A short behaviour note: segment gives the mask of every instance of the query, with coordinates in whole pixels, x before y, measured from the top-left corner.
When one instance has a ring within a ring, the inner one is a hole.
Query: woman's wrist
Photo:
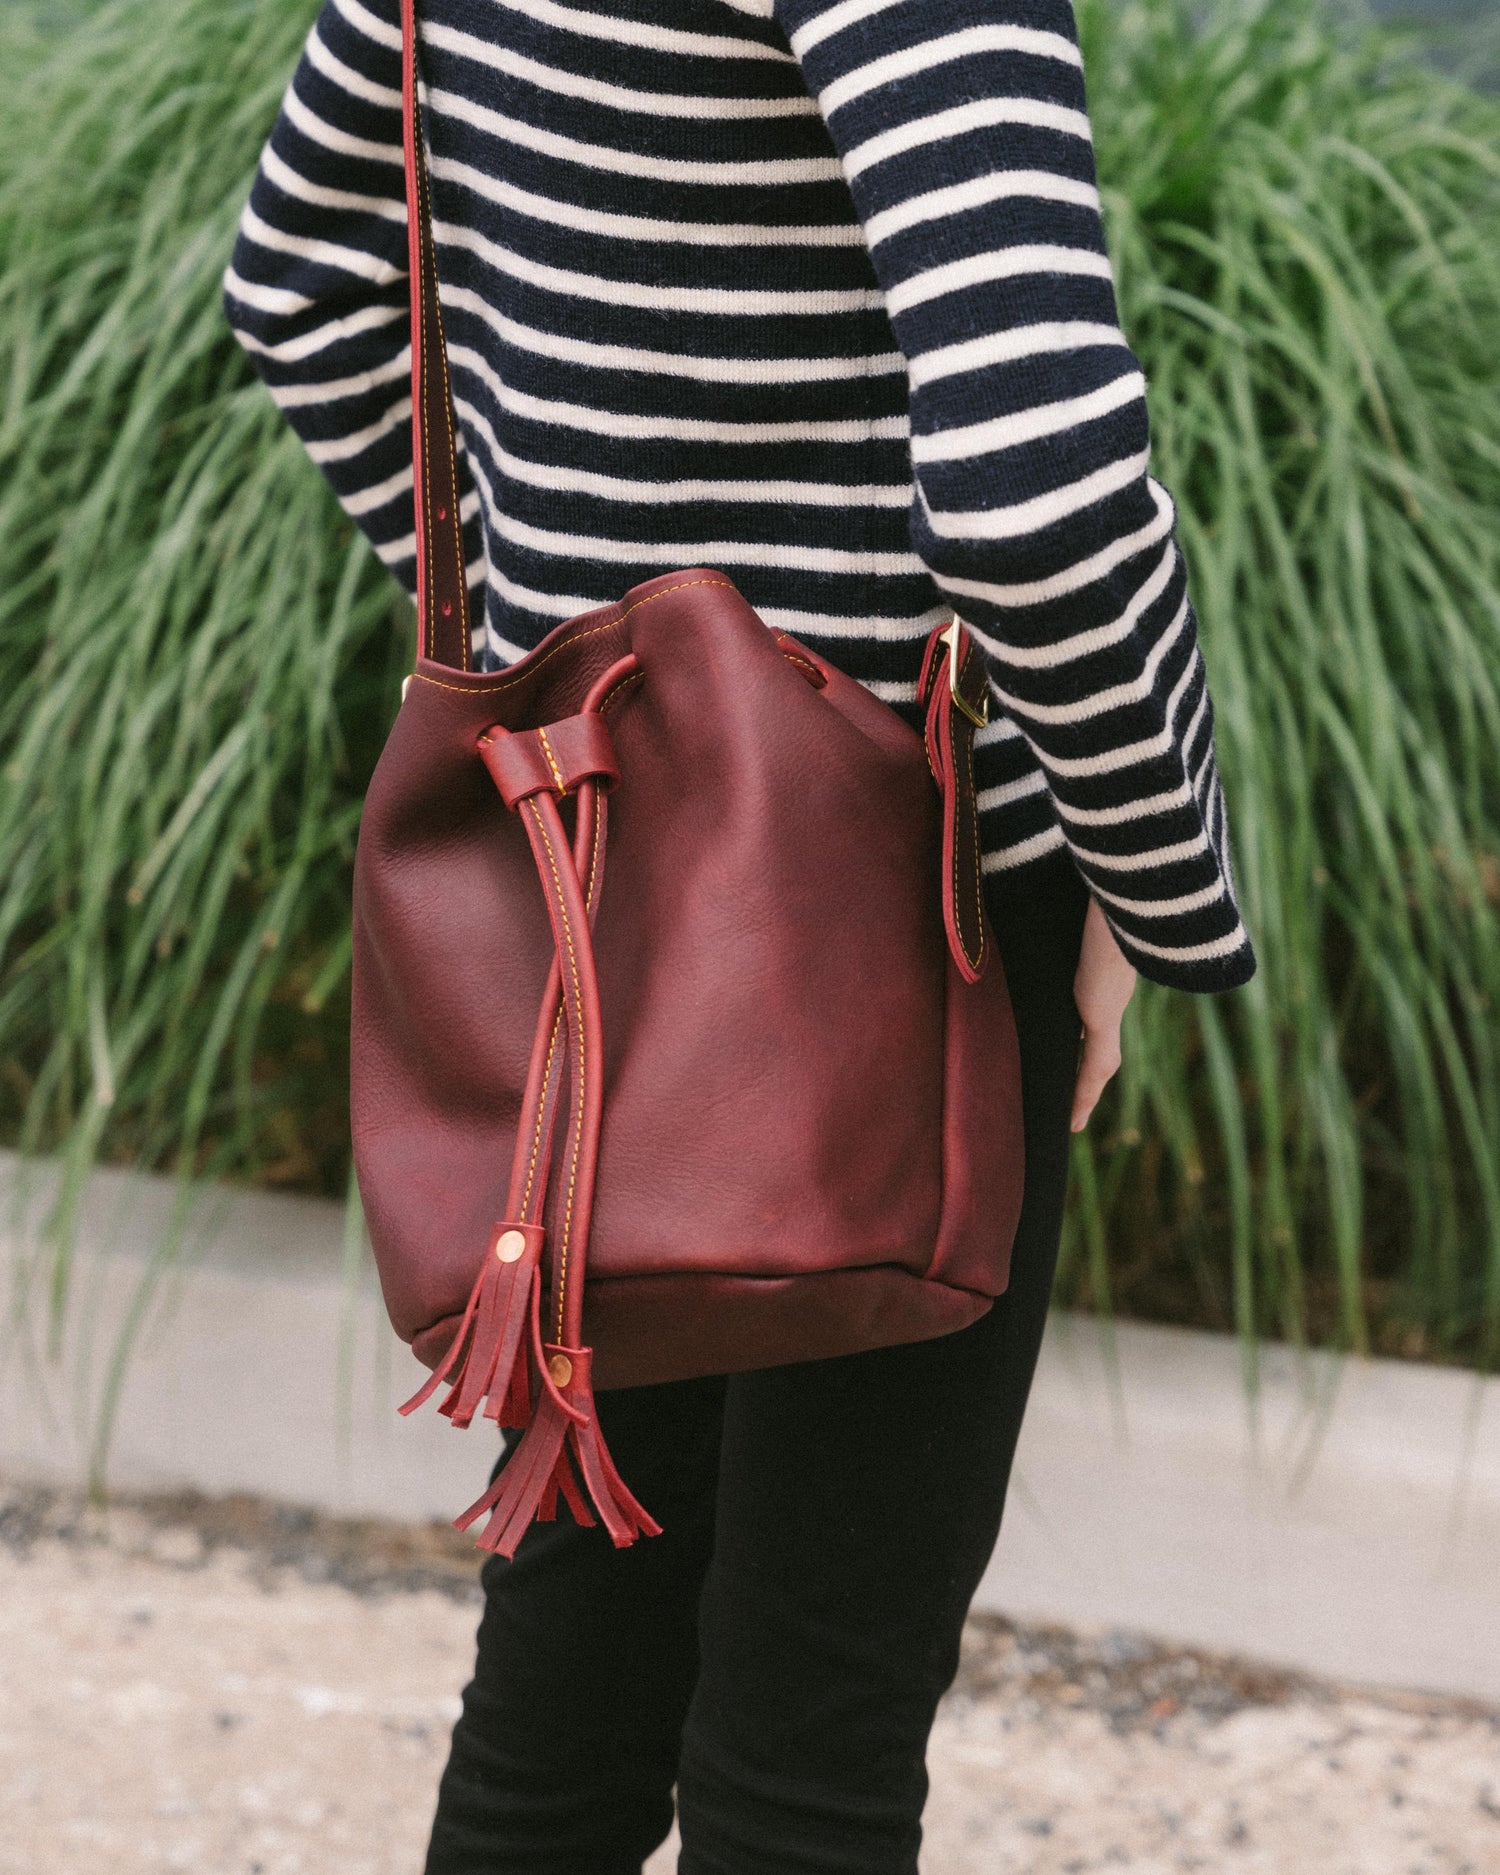
[[[1086,913],[1079,961],[1074,981],[1074,997],[1082,1027],[1082,1043],[1071,1118],[1071,1131],[1083,1130],[1107,1082],[1119,1068],[1121,1060],[1121,1023],[1137,982],[1137,971],[1125,956],[1096,899],[1091,896]]]

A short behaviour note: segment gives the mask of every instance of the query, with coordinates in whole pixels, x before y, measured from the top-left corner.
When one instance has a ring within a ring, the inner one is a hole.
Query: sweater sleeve
[[[401,130],[399,0],[328,0],[314,25],[257,172],[223,286],[229,324],[282,411],[334,488],[343,506],[410,594],[415,590],[407,239]],[[472,563],[480,553],[477,496],[470,490],[462,506]]]
[[[1256,965],[1236,904],[1224,803],[1213,750],[1213,717],[1169,494],[1150,476],[1144,376],[1121,331],[1098,201],[1081,57],[1069,0],[773,0],[774,11],[837,150],[909,376],[914,549],[988,654],[993,693],[1036,754],[1071,856],[1142,975],[1185,990],[1218,991],[1244,983]]]

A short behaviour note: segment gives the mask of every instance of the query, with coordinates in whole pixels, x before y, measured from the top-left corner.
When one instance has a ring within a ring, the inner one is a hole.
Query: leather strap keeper
[[[573,792],[587,779],[611,789],[621,778],[609,727],[597,710],[561,719],[538,729],[512,732],[497,724],[480,737],[480,754],[508,808],[516,809],[521,801],[542,792],[559,797]]]

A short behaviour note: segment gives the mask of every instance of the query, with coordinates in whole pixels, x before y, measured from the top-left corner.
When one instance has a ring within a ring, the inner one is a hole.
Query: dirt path
[[[447,1531],[340,1524],[249,1502],[118,1507],[106,1519],[45,1497],[0,1489],[0,1869],[4,1875],[415,1875],[477,1617],[471,1553]],[[1350,1693],[1117,1636],[1085,1637],[985,1623],[972,1626],[964,1670],[934,1734],[925,1875],[1082,1875],[1094,1871],[1275,1875],[1500,1875],[1500,1715],[1457,1704]],[[649,1875],[672,1869],[665,1851]]]

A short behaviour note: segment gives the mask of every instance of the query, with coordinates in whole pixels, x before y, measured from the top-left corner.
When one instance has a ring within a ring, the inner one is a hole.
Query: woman
[[[557,623],[675,566],[720,566],[758,610],[901,708],[911,706],[923,638],[956,610],[989,655],[994,707],[977,749],[987,895],[1021,1033],[1027,1190],[1007,1294],[973,1328],[924,1345],[604,1396],[600,1420],[618,1464],[667,1533],[624,1553],[565,1520],[531,1531],[513,1563],[488,1561],[478,1659],[441,1787],[428,1875],[636,1875],[678,1812],[689,1875],[915,1870],[928,1733],[999,1519],[1052,1281],[1069,1145],[1114,1069],[1135,972],[1190,991],[1228,990],[1255,968],[1235,900],[1205,679],[1168,495],[1150,477],[1143,377],[1120,329],[1099,214],[1080,58],[1067,0],[421,0],[421,50],[442,297],[460,429],[477,666],[512,662]],[[414,586],[397,0],[327,0],[267,148],[225,285],[230,319],[272,391],[395,576]]]

